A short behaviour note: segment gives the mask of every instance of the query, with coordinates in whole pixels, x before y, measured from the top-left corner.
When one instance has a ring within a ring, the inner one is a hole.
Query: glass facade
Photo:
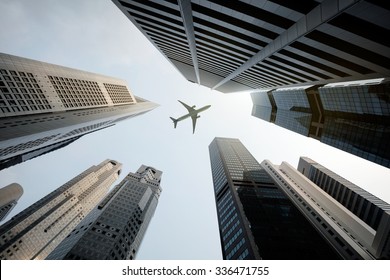
[[[232,139],[230,143],[225,139],[216,138],[209,147],[215,195],[222,251],[223,259],[237,259],[241,256],[242,259],[254,259],[259,258],[257,251],[254,251],[254,246],[251,241],[250,233],[246,229],[246,223],[240,209],[239,202],[236,197],[236,192],[232,186],[232,180],[239,182],[244,181],[244,175],[243,171],[244,161],[248,164],[248,168],[253,170],[257,168],[258,164],[255,160],[249,153],[240,158],[239,154],[245,149],[238,140]],[[217,144],[218,140],[221,144]],[[227,143],[224,145],[221,143]]]
[[[352,86],[332,87],[323,87],[319,89],[319,92],[323,106],[325,110],[362,114],[367,114],[389,116],[390,114],[390,84],[388,84]]]
[[[238,139],[220,138],[215,138],[209,147],[214,186],[221,245],[224,259],[338,259],[339,256],[306,219],[256,160],[242,144]]]
[[[252,95],[253,104],[252,115],[264,120],[270,122],[271,120],[272,109],[273,107],[268,96],[267,92],[259,92],[257,93]]]
[[[256,186],[247,186],[239,187],[237,192],[246,217],[250,223],[251,227],[251,231],[262,259],[339,259],[340,257],[331,248],[326,242],[278,186],[274,183],[267,185],[257,182]],[[265,174],[265,171],[261,171]]]
[[[373,85],[362,85],[331,87],[320,87],[318,90],[324,110],[325,117],[323,133],[320,139],[322,142],[384,166],[390,167],[390,148],[388,144],[390,141],[390,83],[386,82],[385,83]]]
[[[300,112],[284,110],[278,110],[276,117],[275,124],[282,127],[290,130],[305,136],[308,136],[312,117],[313,116],[309,113]]]
[[[292,89],[290,90],[277,90],[272,92],[273,99],[275,100],[275,104],[277,109],[275,124],[303,135],[308,136],[312,117],[310,105],[306,94],[305,89]]]
[[[303,135],[312,137],[324,143],[386,167],[390,167],[390,118],[390,83],[387,79],[375,84],[358,84],[345,86],[331,85],[295,90],[286,90],[282,89],[270,92],[266,95],[264,92],[252,93],[253,106],[252,115]],[[275,118],[269,111],[274,112]]]
[[[385,123],[381,124],[371,123],[364,121],[353,120],[340,117],[331,117],[329,116],[325,118],[322,134],[320,138],[321,142],[363,158],[384,166],[390,167],[390,125]]]

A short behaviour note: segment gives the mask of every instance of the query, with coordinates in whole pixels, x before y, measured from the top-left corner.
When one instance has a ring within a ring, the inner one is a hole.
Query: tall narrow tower
[[[150,167],[142,165],[136,173],[129,173],[104,199],[78,227],[64,240],[52,254],[48,256],[48,259],[72,259],[105,260],[109,259],[113,260],[124,259],[130,260],[134,259],[137,253],[148,226],[157,206],[158,200],[162,190],[160,186],[162,172]]]
[[[0,169],[8,167],[65,146],[71,143],[86,134],[115,125],[118,122],[151,110],[158,105],[135,96],[129,91],[125,81],[119,79],[70,68],[15,56],[0,53]]]
[[[80,222],[84,217],[88,215],[107,193],[108,190],[119,176],[122,164],[112,160],[106,160],[96,166],[93,166],[83,172],[15,216],[10,220],[0,227],[0,259],[4,260],[9,259],[19,260],[36,259],[45,259],[52,251]]]
[[[248,151],[238,139],[222,138],[215,138],[209,147],[219,228],[223,259],[339,259],[339,255],[327,241],[315,229],[292,202],[280,187]]]
[[[22,195],[23,193],[23,189],[20,185],[16,183],[12,183],[0,189],[0,221],[4,220],[8,215],[12,209],[16,206],[17,202]]]

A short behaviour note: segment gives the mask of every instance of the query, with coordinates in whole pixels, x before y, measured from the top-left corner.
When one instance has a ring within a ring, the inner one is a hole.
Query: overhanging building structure
[[[64,240],[46,259],[101,260],[133,260],[137,254],[143,238],[157,206],[159,197],[162,190],[160,186],[162,172],[154,168],[142,165],[135,173],[129,173],[101,202]]]
[[[147,112],[159,105],[137,97],[132,94],[123,80],[52,64],[0,53],[0,169],[5,168],[65,146],[71,143],[86,134],[115,125],[119,121]]]
[[[390,167],[390,79],[379,79],[377,80],[365,80],[348,83],[311,86],[297,88],[281,89],[251,93],[253,102],[252,115],[259,118],[295,132],[318,140],[324,143],[386,167]]]
[[[268,1],[182,0],[151,1],[135,0],[112,0],[118,7],[155,47],[176,67],[187,80],[223,92],[230,92],[257,89],[272,89],[290,86],[311,85],[376,78],[390,77],[390,45],[387,40],[390,36],[390,8],[384,1],[372,0],[318,0],[290,1],[272,0]]]
[[[96,166],[92,166],[63,185],[24,210],[5,223],[0,228],[0,260],[16,260],[45,259],[60,243],[95,207],[105,196],[111,186],[119,176],[122,164],[112,160],[106,160]]]
[[[298,170],[285,162],[280,165],[274,165],[268,160],[258,163],[238,139],[222,138],[215,138],[209,147],[222,250],[224,259],[338,259],[390,259],[390,205],[308,158],[301,158]]]

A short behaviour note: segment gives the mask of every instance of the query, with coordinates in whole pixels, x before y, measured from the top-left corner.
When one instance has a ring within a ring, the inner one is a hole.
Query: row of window
[[[135,250],[133,248],[132,252],[129,252],[131,245],[136,237],[140,227],[140,225],[137,221],[139,220],[141,212],[137,209],[133,216],[128,222],[124,229],[122,236],[123,239],[118,239],[117,243],[111,253],[111,257],[115,259],[124,259],[130,254],[134,254]]]
[[[18,241],[14,243],[12,247],[7,249],[7,250],[2,252],[0,256],[0,260],[6,260],[12,258],[14,254],[14,252],[18,252],[19,251],[19,247],[22,243],[23,242],[20,238]]]
[[[104,122],[103,122],[87,126],[81,128],[75,129],[63,135],[56,140],[60,140],[69,137],[81,134],[85,134],[86,132],[93,131],[105,125],[111,121],[106,121]]]
[[[222,209],[226,204],[227,203],[231,200],[232,200],[232,196],[230,192],[230,190],[229,190],[222,196],[223,197],[219,199],[217,203],[217,207],[218,209]],[[227,187],[227,182],[226,185]]]
[[[213,182],[215,190],[215,194],[216,192],[217,194],[224,184],[225,179],[226,181],[226,176],[224,170],[224,168],[221,161],[219,156],[217,155],[214,156],[218,156],[218,161],[213,163],[212,168]]]
[[[40,110],[41,111],[48,110],[52,108],[49,103],[42,91],[36,80],[32,78],[33,74],[29,73],[31,77],[26,78],[26,73],[22,72],[24,76],[21,77],[17,76],[0,76],[0,111],[4,113],[17,112],[24,112]],[[9,71],[9,74],[14,73],[17,75],[15,71]],[[6,70],[2,69],[1,72],[7,72]],[[2,78],[4,81],[3,83]]]
[[[6,93],[10,92],[14,93],[18,93],[22,92],[23,93],[28,91],[34,93],[36,92],[41,93],[42,91],[39,86],[38,84],[34,84],[18,82],[7,82],[5,83],[0,80],[0,84],[1,92]]]
[[[362,114],[367,114],[390,115],[390,102],[386,98],[384,93],[380,91],[376,92],[372,90],[373,86],[354,86],[352,87],[324,87],[319,89],[319,92],[324,109],[334,111],[348,112]]]
[[[327,174],[315,168],[314,173],[312,178],[313,182],[347,208],[373,228],[376,231],[384,211],[376,205],[365,198],[364,195],[373,196],[358,188],[357,186],[351,185],[351,187],[357,187],[357,191],[362,193],[359,194],[352,190],[347,186],[343,184],[331,177]]]
[[[234,243],[236,239],[240,237],[240,236],[243,231],[241,227],[229,240],[229,241],[225,243],[224,248],[225,251]]]
[[[56,134],[54,135],[53,135],[42,138],[32,141],[27,142],[13,146],[8,147],[4,149],[0,149],[0,156],[5,156],[9,154],[15,153],[21,151],[23,151],[30,148],[38,146],[58,136],[60,134]]]
[[[221,205],[218,209],[218,210],[220,217],[223,217],[226,212],[231,209],[233,204],[233,200],[232,199],[228,200],[231,201],[226,205],[227,204]]]
[[[24,125],[29,125],[37,123],[41,123],[49,121],[53,121],[63,119],[65,119],[65,117],[56,116],[52,116],[50,117],[43,117],[31,119],[17,120],[13,121],[3,122],[0,127],[0,128],[13,127]]]
[[[44,230],[45,233],[49,232],[52,229],[57,225],[60,223],[62,224],[66,224],[65,223],[63,219],[67,217],[69,213],[72,213],[72,219],[74,215],[78,215],[80,211],[82,211],[81,205],[79,203],[75,203],[77,204],[69,205],[70,207],[67,209],[60,209],[62,210],[66,210],[62,213],[59,213],[60,208],[59,210],[58,208],[56,215],[51,215],[49,218],[51,218],[55,220],[49,224]],[[50,220],[49,219],[45,222],[50,222]],[[76,210],[77,213],[73,213],[76,212],[73,210]],[[69,216],[68,219],[70,218]]]
[[[18,76],[18,75],[22,77],[32,77],[30,78],[34,77],[32,73],[28,73],[27,71],[27,73],[19,71],[19,72],[11,70],[7,71],[6,69],[0,69],[0,73],[4,75],[10,75],[10,74],[14,76]]]
[[[113,84],[104,83],[104,85],[111,99],[114,104],[123,103],[133,103],[134,101],[131,96],[126,86]]]
[[[93,81],[89,81],[77,79],[52,76],[48,75],[49,79],[53,86],[56,92],[60,98],[65,108],[73,108],[89,106],[95,106],[106,105],[107,103],[103,93],[100,88],[97,82]]]
[[[230,252],[226,257],[227,260],[231,259],[234,254],[245,244],[245,238],[243,237],[240,241]]]
[[[221,222],[220,223],[222,226],[224,223],[232,214],[233,213],[236,211],[235,207],[234,207],[230,209],[229,212],[226,213],[226,215],[220,215]]]
[[[237,258],[237,260],[244,260],[249,254],[249,250],[247,249],[245,249]]]
[[[388,148],[388,139],[387,141],[388,133],[388,125],[371,123],[364,121],[356,121],[340,118],[330,118],[325,118],[323,132],[320,141],[327,144],[342,150],[380,164],[383,161],[382,165],[390,167],[389,153]]]
[[[240,225],[240,221],[238,219],[231,227],[228,231],[223,234],[223,241],[225,241],[236,228]]]
[[[228,223],[227,221],[224,227],[223,227],[221,231],[224,232],[229,226],[238,216],[237,212],[229,219]]]

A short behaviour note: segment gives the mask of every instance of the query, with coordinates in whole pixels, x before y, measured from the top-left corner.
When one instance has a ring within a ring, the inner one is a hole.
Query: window
[[[336,235],[335,239],[338,244],[342,247],[346,246],[345,245]]]

